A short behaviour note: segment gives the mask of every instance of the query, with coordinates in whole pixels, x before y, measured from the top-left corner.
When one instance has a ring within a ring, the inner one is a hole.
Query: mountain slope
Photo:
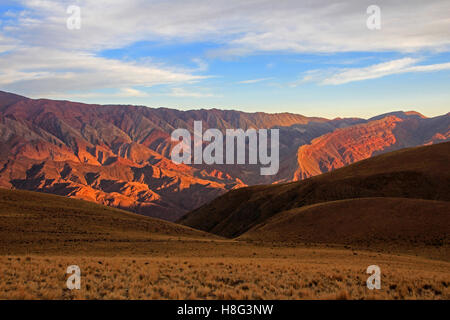
[[[449,140],[450,114],[429,119],[411,112],[398,112],[367,120],[355,118],[331,120],[288,113],[271,114],[261,113],[248,113],[231,110],[201,110],[181,111],[170,109],[123,105],[91,105],[66,101],[56,101],[45,99],[30,99],[0,91],[0,187],[43,192],[92,201],[167,220],[175,221],[186,213],[231,190],[250,185],[269,184],[299,180],[344,166],[380,153],[407,147]],[[276,128],[280,130],[280,168],[278,174],[271,176],[260,176],[260,165],[176,165],[168,158],[175,144],[170,138],[172,131],[179,128],[186,128],[192,132],[194,121],[202,120],[203,129],[218,128],[223,132],[228,128],[255,129]]]
[[[450,137],[450,119],[448,115],[427,119],[414,113],[397,113],[371,119],[369,122],[333,131],[312,140],[310,144],[301,145],[297,153],[297,167],[294,173],[294,182],[336,169],[371,157],[375,155],[408,147],[448,141]]]
[[[171,238],[192,239],[214,239],[215,236],[165,221],[99,205],[94,203],[52,195],[26,191],[0,189],[0,233],[1,253],[8,254],[19,248],[33,247],[37,250],[52,250],[55,246],[61,249],[66,245],[74,244],[82,247],[86,247],[93,243],[104,242],[106,248],[122,243],[132,242],[159,241]]]
[[[399,198],[362,198],[360,199],[350,199],[321,203],[281,212],[254,227],[239,237],[243,240],[254,240],[263,241],[341,244],[369,247],[380,245],[411,247],[426,246],[450,246],[450,203],[445,201],[426,200]]]
[[[326,133],[347,122],[352,123],[356,120],[329,121],[321,118],[312,118],[286,113],[279,114],[247,113],[237,111],[205,110],[181,111],[162,108],[156,109],[133,106],[103,106],[42,99],[34,100],[0,91],[0,187],[13,188],[57,194],[96,202],[168,220],[175,220],[185,213],[222,194],[231,189],[244,186],[248,183],[260,183],[259,167],[247,174],[247,167],[225,166],[219,167],[175,165],[168,157],[174,144],[170,140],[171,132],[178,128],[192,129],[194,120],[202,120],[204,129],[212,127],[224,130],[228,128],[267,128],[277,126],[289,126],[293,124],[316,127],[308,137],[307,142],[319,134]]]
[[[191,227],[228,237],[237,237],[253,227],[280,212],[313,204],[338,200],[371,197],[390,197],[413,198],[446,201],[450,201],[450,143],[442,143],[435,145],[405,149],[377,156],[331,172],[310,178],[303,181],[277,185],[256,186],[234,190],[191,212],[182,218],[179,222]]]

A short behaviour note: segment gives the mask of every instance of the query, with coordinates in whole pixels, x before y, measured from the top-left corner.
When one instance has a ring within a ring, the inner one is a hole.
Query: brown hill
[[[377,245],[395,247],[446,246],[450,246],[450,203],[445,201],[424,200],[400,198],[361,198],[335,201],[316,204],[281,212],[254,227],[239,237],[243,240],[252,240],[297,243],[316,243],[339,244],[373,248]]]
[[[131,243],[135,245],[146,242],[167,240],[171,238],[178,239],[218,239],[215,236],[172,223],[85,201],[52,195],[26,191],[0,189],[0,250],[2,254],[9,254],[29,249],[32,253],[58,250],[63,253],[65,248],[70,251],[70,246],[77,246],[87,251],[92,244],[102,245],[106,252],[123,243]]]
[[[255,186],[231,191],[208,204],[201,207],[189,213],[180,220],[182,224],[227,237],[237,237],[253,227],[280,212],[313,204],[338,200],[372,197],[390,197],[413,198],[446,201],[450,201],[450,143],[443,143],[435,145],[405,149],[377,156],[334,171],[307,179],[303,181],[277,185]]]

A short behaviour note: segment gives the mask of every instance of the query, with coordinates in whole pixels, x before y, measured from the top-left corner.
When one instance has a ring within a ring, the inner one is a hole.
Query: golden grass
[[[236,250],[235,243],[229,243],[230,250],[214,250],[215,243],[203,244],[204,248],[191,254],[180,250],[176,256],[151,255],[145,256],[111,256],[107,257],[83,256],[0,256],[0,299],[7,299],[450,299],[450,263],[416,257],[317,247],[306,248],[264,247],[241,243]],[[380,265],[382,276],[382,290],[367,290],[365,269],[372,264]],[[81,268],[82,278],[80,290],[67,290],[66,285],[66,267],[75,264]],[[181,242],[174,241],[173,246],[184,247]]]
[[[372,252],[360,250],[354,246],[308,245],[301,244],[235,241],[224,239],[185,227],[85,202],[29,192],[0,190],[0,299],[417,299],[450,299],[450,265],[447,246],[413,247],[409,256],[395,254],[391,248],[371,248]],[[366,268],[372,264],[380,265],[382,273],[382,288],[379,292],[366,289]],[[68,265],[79,265],[82,273],[81,290],[67,290],[66,285]]]

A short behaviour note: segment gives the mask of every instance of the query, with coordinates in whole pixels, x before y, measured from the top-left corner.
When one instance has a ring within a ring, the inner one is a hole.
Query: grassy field
[[[0,299],[450,299],[450,261],[447,248],[440,246],[416,247],[410,252],[382,248],[366,251],[355,246],[309,245],[294,243],[274,243],[255,241],[241,241],[225,239],[185,227],[77,200],[29,192],[0,190]],[[368,265],[378,265],[381,269],[381,290],[369,290],[366,286]],[[67,290],[67,267],[71,265],[78,265],[81,270],[81,290]]]
[[[0,299],[7,299],[450,299],[450,263],[416,257],[321,247],[273,248],[242,243],[216,246],[214,242],[197,244],[195,251],[183,250],[185,244],[174,240],[167,255],[160,253],[134,256],[126,255],[102,257],[81,255],[66,256],[40,255],[0,256]],[[66,286],[66,268],[70,265],[78,265],[81,270],[81,290],[68,290]],[[381,290],[368,290],[365,282],[369,276],[366,272],[367,266],[377,264],[381,269]]]

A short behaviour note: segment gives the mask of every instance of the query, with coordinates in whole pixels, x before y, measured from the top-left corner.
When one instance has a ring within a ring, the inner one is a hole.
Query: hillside
[[[338,200],[373,197],[413,198],[446,201],[450,201],[450,143],[443,143],[435,145],[405,149],[381,155],[361,161],[346,167],[302,181],[276,185],[255,186],[231,191],[208,204],[197,209],[184,216],[179,222],[191,227],[228,237],[236,237],[280,212],[313,204]]]
[[[297,181],[327,172],[371,157],[375,155],[408,147],[444,142],[450,140],[450,117],[446,115],[429,119],[412,112],[403,113],[397,112],[372,119],[368,122],[336,130],[312,140],[310,144],[305,144],[299,147],[297,153],[297,167],[294,173],[293,180]]]
[[[356,118],[337,118],[332,120],[289,113],[269,114],[260,112],[250,113],[232,110],[203,109],[199,110],[181,111],[173,109],[125,105],[98,105],[43,99],[31,99],[0,91],[0,187],[42,192],[85,200],[171,221],[175,221],[191,210],[195,209],[229,191],[250,185],[271,184],[303,179],[339,168],[381,153],[408,147],[445,141],[450,138],[450,114],[428,119],[413,112],[396,112],[368,120]],[[278,128],[280,132],[279,155],[280,166],[278,174],[271,176],[260,176],[260,165],[176,165],[170,159],[170,153],[175,144],[170,138],[172,131],[179,128],[186,128],[192,132],[194,121],[202,121],[203,129],[217,128],[223,132],[231,128],[250,129],[263,129]]]
[[[326,202],[303,207],[281,212],[254,227],[239,237],[239,239],[246,240],[269,241],[295,243],[316,243],[339,244],[363,247],[390,246],[412,247],[431,246],[450,246],[450,203],[445,201],[426,200],[399,198],[360,198]]]
[[[202,120],[204,129],[212,127],[224,130],[228,128],[270,128],[276,126],[290,126],[294,124],[317,128],[300,140],[307,142],[318,135],[334,130],[337,126],[358,121],[353,119],[334,121],[287,113],[274,114],[258,113],[247,113],[230,110],[203,110],[181,111],[170,109],[120,105],[91,105],[66,101],[39,99],[35,100],[0,91],[0,187],[22,189],[57,194],[90,201],[168,220],[176,220],[188,211],[201,205],[232,189],[258,182],[259,168],[249,175],[245,174],[246,168],[223,166],[228,172],[209,166],[196,166],[176,165],[168,158],[173,147],[170,137],[173,130],[180,128],[192,130],[194,120]]]
[[[150,242],[167,240],[171,238],[178,239],[213,239],[217,237],[193,229],[157,219],[151,218],[85,201],[27,191],[19,191],[0,189],[0,254],[10,254],[20,252],[30,252],[34,253],[52,251],[71,253],[74,249],[88,252],[94,246],[101,246],[104,254],[115,250],[119,252],[123,244],[138,246]]]

